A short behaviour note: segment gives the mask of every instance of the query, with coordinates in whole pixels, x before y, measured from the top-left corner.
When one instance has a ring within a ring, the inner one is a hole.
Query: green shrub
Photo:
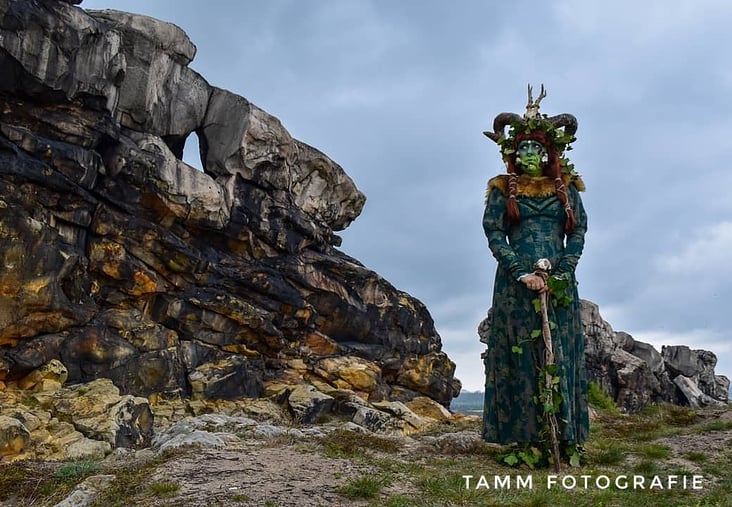
[[[612,397],[605,393],[598,382],[590,382],[588,386],[588,401],[590,405],[598,409],[605,410],[613,414],[619,414],[618,408]]]
[[[179,485],[173,482],[167,481],[156,481],[158,482],[153,482],[148,485],[147,490],[152,494],[156,496],[169,497],[177,495],[180,489]]]
[[[65,482],[72,481],[78,481],[86,477],[95,473],[99,470],[99,466],[96,462],[90,461],[82,461],[78,462],[74,462],[66,463],[54,472],[54,477]]]
[[[346,484],[338,488],[339,494],[351,498],[375,498],[384,486],[391,482],[384,477],[372,476],[365,476],[349,480]]]

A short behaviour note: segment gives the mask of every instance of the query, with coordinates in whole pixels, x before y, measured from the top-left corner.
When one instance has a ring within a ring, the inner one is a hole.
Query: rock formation
[[[341,167],[321,152],[292,137],[277,119],[242,97],[214,86],[188,67],[196,48],[180,28],[148,17],[114,11],[84,11],[72,2],[0,0],[0,260],[0,390],[12,387],[55,359],[68,369],[68,385],[109,378],[122,395],[203,399],[255,398],[268,394],[300,396],[293,386],[311,383],[326,398],[321,410],[341,410],[350,406],[328,391],[349,392],[397,411],[399,403],[426,397],[446,406],[459,391],[453,364],[441,349],[441,340],[424,305],[338,249],[340,238],[336,235],[359,215],[366,199]],[[202,172],[180,160],[189,135],[199,137]],[[38,372],[39,381],[54,382]]]
[[[98,460],[111,453],[139,451],[159,452],[180,447],[225,447],[228,442],[251,438],[264,439],[287,435],[293,436],[316,435],[335,430],[345,430],[363,433],[372,432],[395,436],[421,432],[439,422],[463,420],[462,416],[452,413],[429,397],[419,396],[404,403],[397,401],[367,401],[350,389],[337,389],[318,382],[319,389],[309,383],[288,388],[276,387],[271,395],[260,398],[242,398],[234,400],[184,398],[158,393],[147,398],[124,394],[107,378],[66,386],[67,369],[55,359],[14,384],[14,388],[0,390],[0,462],[27,459],[50,461],[69,460]]]
[[[636,340],[628,333],[614,330],[601,316],[597,304],[583,299],[580,304],[585,335],[585,358],[589,380],[597,382],[605,392],[613,398],[618,406],[629,412],[637,411],[650,403],[665,402],[695,407],[724,405],[728,402],[730,382],[725,376],[713,374],[717,359],[712,352],[701,350],[692,350],[683,345],[663,347],[660,354],[652,345]],[[488,317],[480,324],[478,332],[483,342],[487,339],[490,326],[490,311]]]
[[[695,407],[714,405],[724,406],[728,402],[730,381],[724,376],[714,374],[717,358],[711,351],[693,350],[684,345],[664,346],[660,353],[651,345],[634,339],[629,333],[613,331],[611,326],[601,318],[597,304],[582,300],[582,317],[586,338],[586,361],[590,380],[596,380],[614,398],[619,406],[629,411],[636,411],[649,403],[662,401]]]

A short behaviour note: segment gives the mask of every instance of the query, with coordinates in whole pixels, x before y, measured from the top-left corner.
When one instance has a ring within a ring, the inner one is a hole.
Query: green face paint
[[[522,173],[534,177],[543,175],[543,165],[546,160],[547,152],[542,144],[533,140],[522,140],[517,147],[517,154],[516,163],[521,167]]]

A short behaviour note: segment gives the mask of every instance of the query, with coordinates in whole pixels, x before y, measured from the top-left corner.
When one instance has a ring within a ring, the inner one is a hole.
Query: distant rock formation
[[[601,316],[598,305],[590,301],[581,300],[581,308],[585,337],[585,358],[589,380],[595,381],[614,399],[618,406],[629,412],[635,412],[652,402],[667,402],[695,407],[715,405],[724,405],[728,402],[730,381],[725,376],[714,374],[717,358],[713,353],[705,350],[693,350],[684,345],[665,346],[660,353],[651,345],[634,339],[630,334],[620,331],[616,332]],[[487,340],[490,323],[490,315],[480,324],[478,332],[482,341]]]
[[[219,399],[255,398],[278,390],[292,394],[294,387],[305,382],[322,390],[349,390],[372,402],[406,402],[426,396],[447,407],[460,388],[451,361],[441,349],[441,341],[425,305],[337,249],[341,239],[336,235],[359,215],[366,199],[341,167],[321,152],[292,137],[277,119],[242,97],[213,86],[188,67],[196,48],[180,28],[148,17],[115,11],[84,11],[69,1],[0,0],[0,289],[0,392],[56,358],[68,369],[68,384],[109,378],[123,395]],[[198,135],[203,172],[180,160],[189,135]]]
[[[684,345],[664,346],[660,353],[651,345],[634,339],[627,332],[615,332],[601,316],[597,304],[582,300],[582,317],[586,338],[586,362],[590,379],[595,380],[613,397],[619,406],[631,412],[636,411],[649,403],[662,401],[695,407],[711,405],[724,405],[728,402],[730,381],[724,376],[714,374],[717,358],[711,351],[693,350]]]

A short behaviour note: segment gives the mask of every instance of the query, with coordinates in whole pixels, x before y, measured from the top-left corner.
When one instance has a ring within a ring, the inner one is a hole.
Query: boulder
[[[422,394],[435,393],[440,393],[442,396],[432,396],[439,402],[448,405],[453,396],[456,386],[451,383],[454,372],[454,363],[448,360],[445,352],[433,352],[420,356],[413,356],[408,358],[402,363],[397,376],[397,384]]]
[[[315,372],[327,380],[336,387],[342,389],[348,389],[359,392],[371,393],[377,389],[380,382],[381,369],[374,363],[356,356],[341,356],[327,358],[320,360],[315,368]]]
[[[717,356],[711,351],[691,349],[687,346],[664,346],[661,352],[666,368],[672,377],[680,375],[693,380],[693,381],[703,393],[717,400],[725,402],[729,399],[729,381],[723,376],[715,375],[714,369],[717,362]]]
[[[610,369],[616,390],[614,397],[617,404],[630,412],[636,412],[656,399],[660,392],[660,384],[647,363],[640,358],[618,347],[611,354],[609,360]]]
[[[55,391],[61,388],[68,378],[68,371],[64,365],[56,359],[53,359],[17,382],[19,388],[24,390],[43,391]]]
[[[443,406],[430,398],[425,396],[418,396],[407,402],[405,404],[409,409],[420,417],[443,422],[450,420],[452,417],[452,413]]]
[[[372,402],[373,407],[392,415],[394,419],[390,425],[399,433],[403,435],[407,435],[415,432],[424,430],[432,424],[432,421],[424,419],[413,412],[408,406],[401,402],[395,401]]]
[[[262,365],[260,361],[236,355],[230,356],[214,363],[206,363],[197,367],[188,377],[191,384],[191,395],[193,399],[209,398],[218,399],[233,399],[245,397],[257,397],[263,394],[263,386],[261,382],[261,373]]]
[[[366,199],[357,189],[341,167],[317,150],[293,138],[277,119],[245,99],[226,90],[213,88],[200,134],[206,171],[231,181],[231,175],[238,175],[263,187],[286,192],[272,192],[275,201],[292,196],[295,205],[304,211],[314,231],[323,224],[335,231],[345,229],[360,213]]]
[[[152,436],[153,418],[147,399],[130,395],[120,395],[119,390],[109,379],[98,379],[88,384],[68,387],[55,395],[52,403],[54,416],[72,421],[75,428],[89,438],[103,441],[114,447],[142,447],[148,444]]]
[[[334,404],[334,398],[317,390],[313,385],[298,385],[290,392],[287,398],[287,403],[292,417],[297,421],[303,424],[311,424],[317,421],[324,415],[330,412]]]
[[[654,375],[659,375],[665,370],[665,363],[662,355],[651,345],[640,341],[634,340],[632,346],[629,351],[631,354],[641,359],[647,364]]]
[[[103,475],[95,475],[88,477],[78,484],[66,498],[60,502],[54,505],[54,507],[86,507],[94,504],[98,496],[111,486],[117,476],[105,474]]]
[[[700,359],[695,351],[691,350],[688,346],[680,345],[682,346],[664,346],[661,351],[666,367],[673,376],[682,375],[686,377],[693,377],[701,373],[700,363]]]
[[[0,458],[11,457],[20,454],[29,445],[31,437],[30,431],[17,419],[0,415]]]
[[[358,408],[352,418],[352,422],[372,432],[385,432],[392,418],[388,413],[367,406],[363,406]]]
[[[696,408],[708,406],[726,406],[726,403],[715,399],[702,392],[698,385],[689,378],[682,375],[678,375],[673,380],[683,394],[689,406]]]

